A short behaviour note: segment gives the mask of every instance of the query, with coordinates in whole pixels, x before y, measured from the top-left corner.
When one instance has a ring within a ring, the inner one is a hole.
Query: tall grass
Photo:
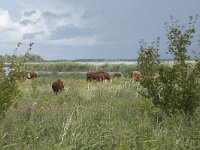
[[[0,118],[0,145],[1,149],[11,150],[16,149],[25,150],[29,149],[36,150],[45,150],[92,149],[150,149],[200,149],[200,141],[200,110],[197,110],[196,115],[192,120],[188,121],[184,115],[179,115],[165,118],[164,120],[160,120],[160,110],[154,108],[150,99],[146,99],[138,94],[138,90],[142,90],[139,84],[134,83],[130,79],[118,80],[116,79],[111,83],[90,82],[88,91],[86,80],[81,78],[59,77],[64,81],[65,91],[57,95],[54,94],[51,88],[51,83],[58,77],[39,77],[35,86],[31,85],[37,81],[26,80],[20,87],[22,91],[21,97],[18,98],[16,102],[6,113],[4,117]],[[33,96],[34,92],[33,87],[38,93]]]
[[[137,67],[136,65],[124,64],[109,64],[109,65],[106,63],[101,65],[89,64],[82,64],[74,62],[64,62],[66,63],[61,62],[59,63],[48,63],[30,64],[26,64],[26,69],[29,70],[43,71],[58,72],[80,72],[95,71],[99,71],[116,72],[122,72],[125,76],[129,76],[131,71],[136,69]]]

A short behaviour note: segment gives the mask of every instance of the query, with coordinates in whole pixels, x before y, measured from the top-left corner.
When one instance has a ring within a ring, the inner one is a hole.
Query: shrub
[[[19,93],[18,83],[24,80],[24,75],[25,71],[23,70],[24,64],[26,61],[26,57],[24,57],[19,60],[16,56],[16,52],[19,47],[21,44],[22,43],[18,43],[14,53],[11,58],[11,64],[8,65],[9,69],[12,71],[11,73],[7,75],[4,69],[5,64],[5,60],[4,59],[0,59],[0,114],[4,113],[11,105],[16,97]],[[32,44],[31,44],[28,50],[31,50],[32,46]],[[25,56],[29,55],[28,54],[28,52],[27,52]]]
[[[199,105],[200,103],[200,84],[198,75],[199,71],[200,62],[198,59],[195,63],[195,65],[193,68],[185,62],[190,58],[187,52],[188,48],[191,44],[191,40],[193,37],[193,35],[196,31],[194,26],[197,18],[189,17],[189,27],[186,29],[180,26],[178,21],[174,21],[172,16],[171,18],[172,22],[171,26],[166,24],[167,33],[168,41],[168,53],[174,56],[174,63],[172,67],[164,66],[160,63],[160,55],[158,54],[159,46],[159,37],[155,47],[155,43],[148,47],[146,47],[146,44],[143,40],[140,44],[140,49],[138,61],[139,66],[144,76],[143,80],[141,82],[142,86],[147,90],[142,94],[145,96],[151,98],[155,106],[160,108],[165,114],[170,115],[180,112],[185,114],[191,116]]]

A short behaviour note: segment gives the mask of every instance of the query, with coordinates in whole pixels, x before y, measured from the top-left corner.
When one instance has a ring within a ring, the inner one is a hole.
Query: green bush
[[[10,74],[7,75],[5,69],[4,71],[5,63],[5,59],[1,58],[0,59],[0,114],[4,113],[11,105],[16,97],[20,92],[19,91],[19,82],[23,81],[25,76],[25,71],[23,70],[24,64],[26,61],[26,57],[20,58],[22,59],[17,59],[17,56],[15,52],[11,57],[10,61],[12,62],[8,66],[11,71]],[[21,44],[22,43],[18,43],[16,48],[15,51],[16,52],[19,47]],[[32,46],[31,44],[28,50],[31,50]],[[25,56],[29,55],[28,54],[28,52],[27,52]]]
[[[180,112],[185,114],[191,116],[199,105],[200,103],[200,84],[198,75],[200,63],[199,60],[195,62],[195,64],[193,68],[185,62],[191,57],[187,54],[188,48],[191,44],[191,40],[196,30],[194,26],[197,18],[190,17],[189,23],[189,27],[187,29],[183,28],[179,25],[178,21],[174,21],[171,16],[172,24],[166,26],[167,31],[168,43],[168,53],[174,56],[174,63],[172,67],[163,66],[160,62],[160,55],[158,54],[159,46],[159,37],[156,43],[156,48],[155,43],[151,46],[147,47],[145,42],[141,42],[140,51],[138,61],[139,66],[144,76],[143,80],[141,82],[142,86],[146,89],[143,93],[144,96],[151,98],[155,106],[160,108],[164,113],[170,116],[175,113]]]
[[[1,114],[11,105],[12,101],[12,100],[18,92],[17,87],[16,89],[17,85],[17,84],[15,80],[11,80],[11,79],[5,76],[4,76],[2,78],[1,76],[0,83],[0,114]],[[1,69],[1,73],[3,73],[3,76],[4,74],[4,72],[2,68],[0,68]]]

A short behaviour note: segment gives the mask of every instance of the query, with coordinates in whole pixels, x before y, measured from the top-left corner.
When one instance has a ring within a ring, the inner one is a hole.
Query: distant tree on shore
[[[26,61],[29,62],[40,62],[45,61],[41,56],[34,54],[27,54],[26,57]],[[6,61],[4,62],[8,62],[8,63],[12,61],[12,56],[7,54],[5,55],[0,55],[0,58],[4,60]],[[21,59],[25,57],[25,55],[16,55],[16,59],[20,60]]]

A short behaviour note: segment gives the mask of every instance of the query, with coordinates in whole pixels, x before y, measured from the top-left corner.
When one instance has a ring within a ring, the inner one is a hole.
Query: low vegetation
[[[21,95],[6,112],[4,116],[1,120],[1,138],[0,143],[2,149],[44,149],[49,150],[58,149],[154,149],[168,149],[172,148],[179,149],[196,149],[200,148],[199,141],[200,136],[199,132],[200,128],[199,109],[195,110],[194,118],[189,122],[185,120],[186,117],[182,114],[178,114],[161,120],[161,110],[154,107],[152,101],[139,95],[137,91],[142,90],[142,87],[128,79],[120,80],[115,80],[111,83],[107,82],[108,83],[93,82],[89,84],[90,90],[87,89],[87,83],[85,79],[61,78],[65,85],[65,91],[57,95],[54,94],[51,88],[51,84],[57,77],[41,77],[36,80],[27,80],[20,85]],[[33,81],[37,87],[33,87]]]

